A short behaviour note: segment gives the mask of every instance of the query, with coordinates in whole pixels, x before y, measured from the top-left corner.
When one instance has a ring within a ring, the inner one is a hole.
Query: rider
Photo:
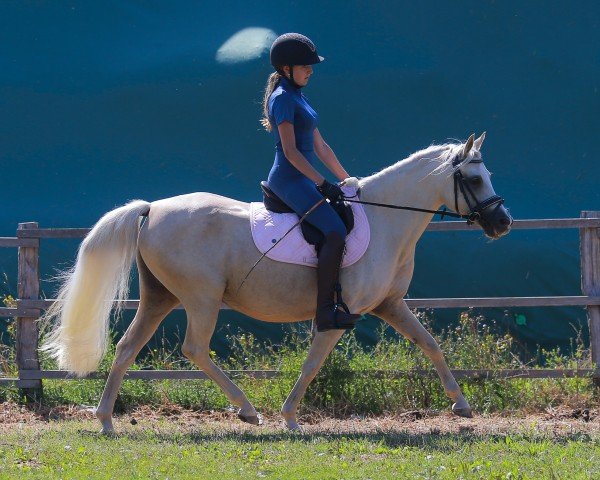
[[[275,160],[268,177],[268,184],[271,190],[299,215],[303,215],[316,203],[325,197],[331,202],[337,202],[343,195],[339,185],[330,183],[313,167],[317,159],[321,160],[340,181],[349,177],[332,150],[323,139],[317,128],[318,115],[301,91],[302,87],[306,86],[313,71],[312,65],[322,62],[324,58],[318,55],[314,44],[308,37],[297,33],[287,33],[278,37],[271,46],[270,61],[275,70],[268,79],[263,104],[263,117],[260,121],[267,131],[272,132],[276,146]],[[317,305],[315,320],[319,332],[334,329],[348,329],[354,326],[360,315],[348,313],[340,309],[334,301],[334,292],[339,281],[339,271],[345,246],[346,226],[329,203],[324,202],[305,219],[324,234],[324,241],[319,252],[317,274]]]

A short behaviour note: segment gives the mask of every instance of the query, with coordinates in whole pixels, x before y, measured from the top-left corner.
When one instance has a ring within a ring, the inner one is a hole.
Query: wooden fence
[[[512,229],[580,229],[581,286],[583,295],[577,296],[460,298],[407,299],[406,303],[412,308],[526,307],[549,306],[576,306],[587,307],[593,368],[572,370],[558,369],[528,369],[506,370],[483,369],[473,370],[452,370],[457,378],[473,377],[486,378],[492,377],[515,378],[553,378],[593,376],[595,384],[600,385],[600,211],[583,211],[580,218],[560,219],[516,220]],[[42,379],[65,379],[74,378],[65,371],[41,371],[37,352],[39,334],[36,320],[40,317],[40,311],[47,308],[55,301],[51,299],[40,299],[39,265],[40,239],[59,238],[82,238],[90,231],[86,228],[40,228],[36,222],[19,223],[15,237],[0,237],[0,247],[18,247],[18,296],[15,307],[0,307],[0,317],[16,317],[17,327],[16,343],[18,378],[0,378],[0,384],[16,384],[24,394],[36,398],[41,394]],[[132,379],[207,379],[206,373],[196,370],[181,370],[173,371],[128,371],[125,378]],[[431,222],[426,231],[477,231],[480,227],[468,225],[464,222]],[[243,375],[258,378],[273,378],[280,372],[273,370],[250,371],[243,370],[227,372],[233,376]],[[410,375],[429,375],[435,373],[429,370],[390,372],[372,372],[373,375],[401,376]],[[136,309],[140,300],[125,301],[125,309]],[[99,378],[96,373],[86,378]]]

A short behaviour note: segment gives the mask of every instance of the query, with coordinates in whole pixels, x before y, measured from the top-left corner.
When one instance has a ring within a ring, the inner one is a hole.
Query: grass
[[[416,433],[406,428],[378,429],[369,432],[341,431],[336,433],[316,430],[303,434],[290,434],[274,426],[250,431],[244,428],[210,424],[191,427],[162,423],[118,426],[122,433],[115,437],[103,437],[96,433],[97,426],[89,421],[74,422],[55,422],[48,428],[29,426],[7,429],[0,440],[0,478],[162,478],[232,478],[340,479],[436,478],[443,479],[590,479],[600,477],[600,437],[596,434],[574,434],[558,436],[525,428],[502,434],[478,434],[468,431],[440,432],[433,429]]]

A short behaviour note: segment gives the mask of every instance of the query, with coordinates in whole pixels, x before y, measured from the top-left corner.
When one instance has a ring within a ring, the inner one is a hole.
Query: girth
[[[263,202],[266,209],[275,213],[295,213],[292,209],[269,188],[267,181],[261,181],[261,188],[263,192]],[[302,233],[305,239],[309,244],[314,245],[318,253],[324,238],[323,233],[318,229],[306,221],[303,221],[300,225]],[[344,223],[347,233],[350,233],[354,226],[354,215],[350,204],[345,202],[339,202],[335,204],[330,204],[334,209]]]

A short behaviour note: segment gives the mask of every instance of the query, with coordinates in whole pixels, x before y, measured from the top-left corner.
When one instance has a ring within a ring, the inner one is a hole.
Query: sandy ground
[[[378,417],[364,417],[334,418],[317,415],[305,415],[300,417],[305,434],[365,434],[374,433],[447,434],[491,435],[526,434],[545,435],[558,438],[584,434],[600,438],[600,418],[598,410],[563,408],[549,409],[542,413],[526,414],[519,412],[488,415],[476,415],[471,419],[459,418],[448,412],[413,411]],[[265,416],[263,425],[256,427],[239,421],[234,411],[197,412],[183,409],[177,406],[161,407],[143,406],[115,416],[115,430],[143,430],[149,428],[156,430],[171,429],[193,432],[199,430],[227,433],[249,433],[256,434],[286,431],[281,416]],[[37,429],[51,429],[59,422],[74,422],[96,420],[90,408],[71,406],[33,409],[7,402],[0,404],[0,432],[17,427],[33,426]]]

